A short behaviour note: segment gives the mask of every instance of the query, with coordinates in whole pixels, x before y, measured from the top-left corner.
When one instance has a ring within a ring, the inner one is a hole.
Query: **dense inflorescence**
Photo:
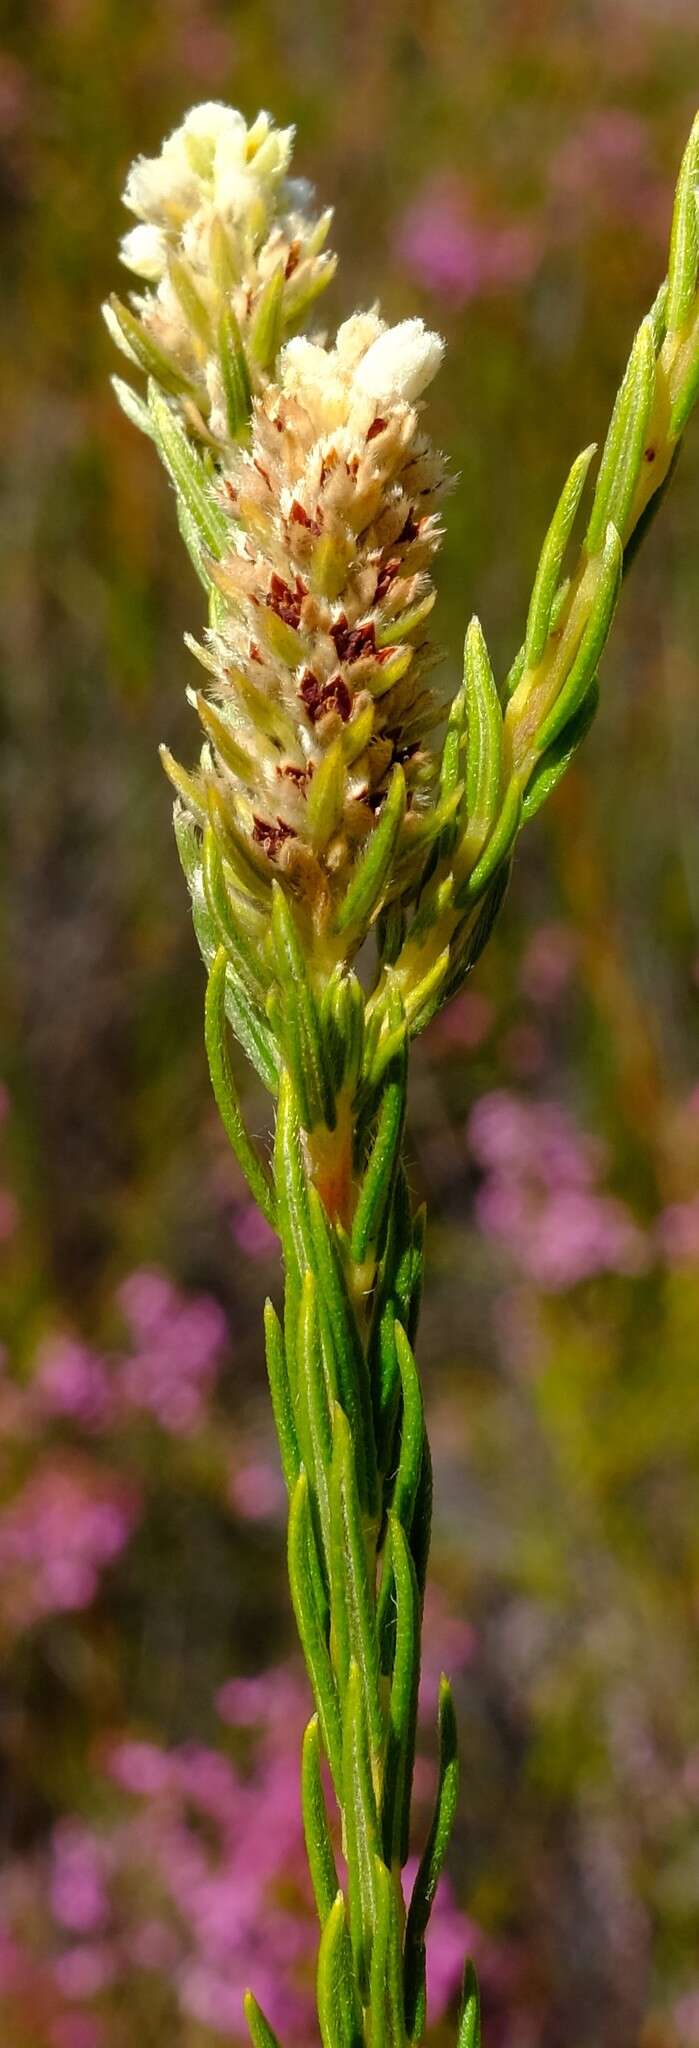
[[[207,737],[199,781],[202,811],[212,813],[235,844],[242,838],[260,869],[282,870],[320,920],[344,885],[353,856],[370,831],[396,765],[404,772],[408,809],[417,815],[434,782],[435,764],[428,745],[436,704],[426,676],[434,658],[424,630],[435,596],[428,569],[441,536],[436,506],[444,481],[443,466],[420,426],[418,399],[441,357],[441,343],[415,319],[389,330],[374,311],[345,322],[332,350],[298,338],[284,348],[276,380],[254,404],[249,446],[228,450],[223,467],[223,497],[229,512],[229,541],[212,573],[222,601],[200,656],[210,674],[207,691],[196,698]]]
[[[226,388],[230,350],[244,341],[248,391],[262,388],[282,339],[295,331],[334,273],[335,257],[324,249],[332,217],[331,209],[316,213],[312,186],[288,175],[295,131],[278,129],[263,111],[249,127],[239,111],[214,102],[192,107],[183,122],[164,142],[157,158],[139,157],[129,170],[123,201],[139,222],[121,240],[122,262],[147,288],[133,294],[131,308],[113,296],[104,310],[113,338],[131,361],[159,379],[190,430],[208,445],[221,445],[231,431]]]

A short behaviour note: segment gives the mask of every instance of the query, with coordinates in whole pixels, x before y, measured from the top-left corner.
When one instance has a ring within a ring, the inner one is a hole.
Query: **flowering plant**
[[[316,1997],[324,2048],[401,2048],[422,2038],[425,2022],[425,1936],[455,1812],[458,1773],[454,1713],[447,1679],[440,1688],[440,1770],[434,1815],[406,1909],[400,1872],[407,1865],[423,1602],[430,1533],[430,1459],[414,1352],[422,1281],[424,1217],[412,1211],[403,1147],[409,1043],[471,972],[503,903],[517,834],[561,778],[597,709],[597,674],[625,571],[668,483],[699,383],[699,122],[694,125],[678,180],[667,280],[637,334],[606,438],[581,552],[569,575],[563,567],[595,450],[588,447],[573,463],[543,545],[520,654],[498,688],[478,620],[467,629],[463,686],[445,709],[430,680],[435,658],[427,634],[446,470],[422,427],[423,396],[441,360],[442,342],[416,319],[389,328],[375,309],[346,320],[332,344],[298,331],[334,268],[323,248],[330,219],[288,174],[292,135],[214,104],[193,109],[156,158],[133,166],[124,198],[140,222],[124,239],[122,257],[147,289],[104,310],[121,349],[149,377],[148,398],[116,379],[123,409],[154,441],[175,488],[180,528],[209,602],[204,642],[189,642],[206,682],[190,694],[204,733],[194,773],[164,755],[177,795],[174,826],[207,975],[206,1038],[213,1088],[227,1133],[256,1202],[281,1241],[285,1280],[283,1322],[270,1302],[265,1313],[268,1375],[289,1501],[288,1561],[292,1600],[316,1706],[301,1751],[306,1847],[321,1925]],[[274,1146],[263,1156],[246,1128],[230,1055],[230,1030],[276,1103]],[[458,2048],[476,2048],[480,2035],[477,1985],[466,1966]],[[273,2032],[251,1992],[245,2006],[254,2048],[275,2048]],[[340,1885],[322,1769],[329,1766],[347,1876]]]

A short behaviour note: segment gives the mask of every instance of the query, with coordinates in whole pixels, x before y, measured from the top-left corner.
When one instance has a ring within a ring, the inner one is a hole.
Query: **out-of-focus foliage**
[[[389,319],[417,311],[449,341],[432,420],[456,472],[437,615],[455,683],[465,620],[477,607],[501,669],[518,647],[540,537],[572,455],[603,428],[633,330],[661,275],[676,161],[695,106],[699,33],[690,1],[397,7],[242,5],[54,0],[16,8],[0,67],[5,232],[2,595],[6,647],[0,705],[3,996],[0,1051],[10,1102],[1,1132],[0,1313],[7,1350],[1,1391],[0,1626],[5,1654],[0,2011],[10,2048],[160,2048],[166,2032],[193,2048],[237,2041],[240,1976],[262,1896],[290,1987],[287,2038],[305,2027],[308,1953],[297,1826],[294,1671],[256,1695],[230,1685],[279,1665],[291,1642],[258,1330],[271,1249],[233,1174],[209,1104],[201,1042],[201,985],[155,744],[187,749],[181,635],[194,605],[164,480],[112,401],[98,303],[111,286],[123,172],[196,98],[219,97],[299,123],[298,161],[338,209],[333,242],[343,253],[328,320],[379,294]],[[437,1469],[437,1642],[456,1629],[464,1783],[451,1886],[431,1968],[434,2023],[455,1989],[467,1915],[476,1921],[490,2039],[506,2048],[685,2048],[699,2038],[698,1412],[699,1182],[696,1033],[699,998],[699,587],[695,573],[699,451],[695,433],[620,613],[597,724],[570,778],[526,837],[493,947],[464,998],[431,1028],[415,1062],[413,1182],[429,1199],[431,1272],[422,1345]],[[277,1856],[250,1894],[249,1786],[268,1803]]]

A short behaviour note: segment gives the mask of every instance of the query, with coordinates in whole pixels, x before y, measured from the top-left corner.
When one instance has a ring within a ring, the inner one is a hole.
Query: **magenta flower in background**
[[[699,1263],[699,1195],[689,1200],[668,1205],[657,1220],[656,1229],[657,1242],[664,1257],[670,1266]]]
[[[577,953],[576,935],[567,924],[552,921],[539,926],[527,944],[520,967],[519,980],[522,993],[536,1006],[547,1007],[557,1003],[569,985],[575,969]]]
[[[108,1921],[109,1907],[106,1879],[108,1867],[105,1845],[98,1840],[94,1833],[75,1819],[63,1819],[54,1828],[51,1840],[51,1861],[49,1879],[49,1897],[52,1913],[57,1922],[70,1933],[84,1936],[103,1931]]]
[[[0,1622],[13,1633],[48,1615],[87,1607],[96,1595],[103,1571],[118,1558],[129,1540],[137,1515],[137,1501],[132,1488],[106,1470],[72,1460],[49,1458],[36,1467],[11,1501],[0,1511]]]
[[[123,1407],[150,1413],[163,1429],[175,1435],[188,1435],[203,1423],[208,1402],[222,1365],[227,1343],[227,1323],[221,1307],[209,1296],[185,1297],[163,1273],[145,1268],[132,1274],[120,1287],[117,1298],[132,1340],[133,1351],[121,1361],[116,1378],[119,1400]]]
[[[646,235],[663,240],[669,200],[668,185],[653,166],[651,127],[637,114],[619,105],[590,111],[553,154],[547,170],[551,207],[560,214],[559,226],[566,235],[578,233],[582,217],[599,214],[607,218],[611,209],[616,217],[638,226]]]
[[[601,1148],[581,1133],[558,1104],[528,1102],[505,1089],[483,1096],[472,1111],[468,1134],[473,1155],[484,1172],[474,1208],[482,1232],[502,1242],[534,1284],[547,1292],[560,1292],[605,1271],[633,1275],[643,1272],[651,1256],[645,1235],[625,1204],[597,1186],[605,1159]]]
[[[233,1205],[231,1212],[231,1230],[235,1242],[246,1256],[254,1260],[266,1257],[275,1249],[277,1240],[269,1224],[254,1203],[247,1197]]]
[[[32,1385],[35,1406],[41,1417],[74,1420],[84,1430],[96,1432],[105,1427],[114,1416],[114,1397],[112,1379],[106,1362],[73,1337],[57,1335],[43,1344],[38,1353]]]
[[[282,1519],[286,1497],[283,1482],[278,1467],[270,1458],[260,1457],[244,1460],[234,1458],[231,1462],[228,1489],[228,1499],[233,1510],[243,1520],[253,1523]]]
[[[412,280],[459,306],[470,300],[521,288],[532,275],[539,257],[540,237],[536,226],[528,220],[479,220],[468,186],[444,173],[430,179],[400,218],[393,233],[394,258]]]

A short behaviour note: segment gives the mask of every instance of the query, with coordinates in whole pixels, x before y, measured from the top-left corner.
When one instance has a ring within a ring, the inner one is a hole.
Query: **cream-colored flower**
[[[222,500],[231,515],[230,550],[212,571],[220,593],[216,628],[199,654],[208,673],[205,695],[196,699],[207,736],[201,767],[201,803],[211,809],[229,848],[244,841],[263,883],[282,871],[322,926],[345,887],[358,850],[374,826],[396,763],[403,769],[407,791],[401,881],[435,781],[430,741],[437,708],[427,678],[434,659],[425,631],[434,596],[429,569],[442,534],[436,505],[444,486],[444,467],[421,429],[415,404],[404,393],[421,391],[441,358],[441,342],[415,321],[388,329],[375,309],[345,322],[332,349],[296,337],[281,352],[277,379],[254,404],[251,445],[229,451],[224,464]]]
[[[139,222],[123,237],[120,254],[125,265],[147,290],[133,296],[130,311],[113,298],[104,316],[132,359],[157,371],[162,357],[173,398],[181,388],[183,416],[190,430],[224,442],[230,432],[220,322],[225,315],[246,354],[246,377],[251,389],[261,390],[285,335],[298,324],[334,272],[334,257],[323,250],[332,215],[315,213],[312,187],[289,176],[294,130],[277,128],[265,111],[249,126],[238,110],[213,102],[194,107],[153,158],[139,157],[128,174],[123,201]],[[271,292],[269,318],[264,312]]]
[[[432,380],[440,365],[444,347],[441,337],[426,329],[420,318],[412,318],[386,330],[376,338],[357,366],[357,382],[361,390],[381,403],[414,403]]]

